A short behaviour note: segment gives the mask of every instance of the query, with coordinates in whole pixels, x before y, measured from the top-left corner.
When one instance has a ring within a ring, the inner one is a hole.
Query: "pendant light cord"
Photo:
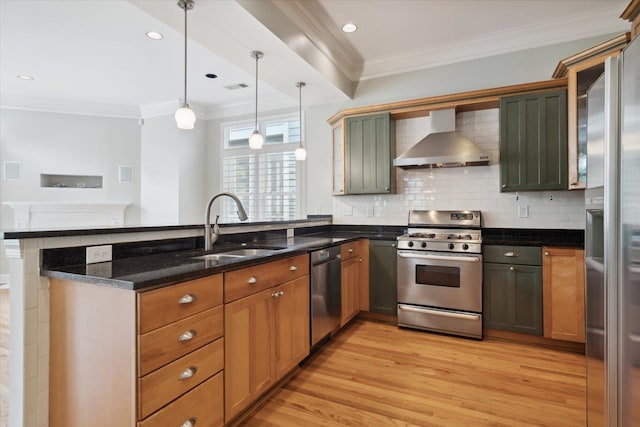
[[[188,105],[187,100],[187,12],[188,8],[185,4],[184,11],[184,67],[184,105],[186,106]]]
[[[258,65],[259,55],[257,52],[255,55],[256,65],[255,80],[256,78],[255,89],[255,130],[258,130],[257,120],[258,116]]]
[[[299,88],[299,116],[300,136],[299,140],[300,138],[299,146],[302,147],[303,132],[302,131],[302,112],[301,99],[301,95],[303,83],[299,82],[298,84]]]

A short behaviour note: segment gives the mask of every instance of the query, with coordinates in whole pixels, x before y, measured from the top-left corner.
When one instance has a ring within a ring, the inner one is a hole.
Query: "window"
[[[222,190],[239,196],[251,221],[294,220],[302,214],[300,193],[303,162],[297,162],[294,154],[300,140],[300,125],[298,117],[287,116],[280,118],[271,118],[263,121],[260,125],[260,130],[264,138],[264,144],[262,150],[253,150],[249,148],[248,140],[254,129],[252,122],[223,125],[224,139],[222,154]],[[222,201],[220,222],[238,222],[235,203],[226,197]]]

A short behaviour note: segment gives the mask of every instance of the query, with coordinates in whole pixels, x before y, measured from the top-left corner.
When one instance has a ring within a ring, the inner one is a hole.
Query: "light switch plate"
[[[521,205],[519,206],[518,207],[518,218],[528,218],[529,216],[529,209],[528,205]]]
[[[104,245],[100,246],[94,246],[86,248],[86,264],[96,263],[110,261],[112,260],[112,245]]]

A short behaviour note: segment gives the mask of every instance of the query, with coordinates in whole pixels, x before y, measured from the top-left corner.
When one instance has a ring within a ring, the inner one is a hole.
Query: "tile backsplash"
[[[476,111],[456,114],[456,130],[477,144],[491,155],[490,165],[461,168],[418,169],[406,170],[396,168],[397,193],[390,195],[333,196],[333,218],[335,224],[373,224],[406,225],[410,209],[458,209],[481,210],[483,217],[483,227],[510,228],[581,229],[585,226],[584,208],[584,193],[580,191],[552,191],[513,193],[499,193],[499,109]],[[396,121],[396,153],[401,154],[430,132],[430,117],[422,117]]]

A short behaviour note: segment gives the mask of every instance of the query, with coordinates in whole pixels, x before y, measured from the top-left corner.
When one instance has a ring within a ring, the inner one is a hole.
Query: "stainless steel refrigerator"
[[[587,425],[592,426],[640,426],[640,40],[637,39],[626,47],[620,58],[609,58],[605,63],[605,72],[587,92],[587,188],[585,192],[586,224],[585,258],[586,270],[586,347],[587,373]]]

